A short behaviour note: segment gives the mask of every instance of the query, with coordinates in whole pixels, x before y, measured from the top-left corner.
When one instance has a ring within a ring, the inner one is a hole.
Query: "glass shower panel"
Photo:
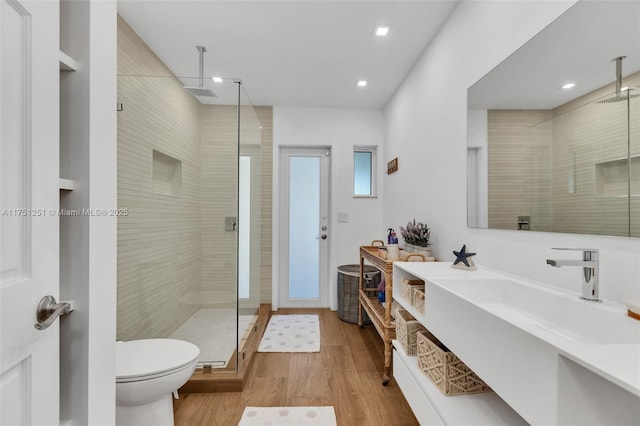
[[[260,302],[260,291],[262,278],[261,261],[262,193],[262,126],[256,109],[252,106],[249,98],[243,86],[238,83],[240,104],[237,109],[238,117],[238,189],[238,289],[238,315],[237,319],[238,327],[238,367],[241,368],[252,346],[248,344],[252,332],[257,321]]]
[[[627,174],[625,165],[627,154],[627,120],[626,105],[622,103],[598,103],[599,98],[611,96],[600,91],[587,99],[582,99],[555,109],[553,119],[553,230],[560,232],[627,236],[629,216],[627,190]]]
[[[208,87],[218,98],[200,98],[202,102],[200,109],[200,160],[202,167],[201,194],[201,205],[202,222],[201,226],[202,272],[201,310],[203,315],[199,338],[207,354],[199,359],[205,367],[211,366],[211,372],[223,372],[236,370],[238,366],[237,354],[238,274],[238,172],[238,140],[237,85],[231,82],[212,84]],[[235,103],[231,104],[219,104],[220,100]]]
[[[629,185],[630,199],[630,236],[635,237],[640,237],[640,97],[629,98],[629,107],[630,161],[629,165],[630,171],[630,181]],[[636,89],[630,93],[640,94],[640,88],[636,85]]]
[[[118,206],[129,214],[118,218],[118,339],[175,338],[189,341],[201,348],[200,367],[213,372],[236,371],[241,365],[238,355],[239,341],[245,341],[259,303],[260,261],[260,188],[260,126],[252,106],[238,106],[239,85],[229,81],[214,87],[217,98],[193,97],[183,86],[190,85],[189,79],[179,79],[174,76],[140,76],[121,73],[118,77],[118,101],[121,107],[118,113]],[[241,139],[252,140],[249,159],[239,157]],[[249,280],[249,287],[244,286],[239,299],[238,284],[240,278]],[[251,315],[240,332],[238,328],[245,313]],[[239,260],[239,244],[250,250]],[[245,230],[243,224],[248,214],[251,226]],[[231,104],[211,104],[225,99],[231,99]]]

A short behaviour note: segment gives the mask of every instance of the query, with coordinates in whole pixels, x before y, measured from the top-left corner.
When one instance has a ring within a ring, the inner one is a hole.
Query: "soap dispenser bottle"
[[[400,256],[399,251],[398,240],[397,235],[393,229],[389,227],[388,241],[388,245],[387,250],[388,260],[394,261],[395,260],[399,260]]]

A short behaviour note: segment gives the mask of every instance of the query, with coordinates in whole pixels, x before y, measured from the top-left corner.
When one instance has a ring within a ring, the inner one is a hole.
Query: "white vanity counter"
[[[482,267],[475,271],[465,271],[451,268],[451,263],[398,263],[394,263],[394,282],[399,283],[402,278],[418,278],[425,281],[425,312],[418,312],[396,291],[394,297],[478,374],[513,408],[530,423],[640,424],[640,322],[627,317],[625,306],[609,303],[588,302],[577,298],[579,294]]]

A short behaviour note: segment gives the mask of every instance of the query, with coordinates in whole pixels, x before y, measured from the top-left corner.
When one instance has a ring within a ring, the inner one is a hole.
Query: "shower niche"
[[[182,184],[182,165],[181,161],[168,155],[154,149],[152,152],[152,190],[154,193],[174,196],[180,195]]]
[[[176,338],[196,344],[202,353],[194,378],[200,386],[189,391],[211,391],[213,387],[202,384],[211,378],[242,374],[257,344],[257,334],[262,326],[260,317],[261,287],[270,288],[270,270],[262,266],[261,258],[271,259],[271,252],[263,253],[263,247],[270,247],[271,234],[263,225],[269,218],[271,195],[262,196],[270,186],[271,108],[252,106],[240,81],[226,80],[215,86],[216,97],[195,95],[184,88],[198,85],[198,77],[174,75],[124,20],[118,19],[118,101],[124,106],[118,113],[118,208],[129,213],[118,218],[118,267],[117,340]],[[231,232],[225,229],[226,217],[237,217],[237,225]],[[214,83],[208,77],[206,83],[210,88]]]
[[[602,162],[596,164],[596,191],[597,195],[607,197],[626,197],[629,193],[631,187],[631,196],[636,197],[640,196],[640,154],[629,158],[624,158]],[[628,178],[630,171],[630,180]]]

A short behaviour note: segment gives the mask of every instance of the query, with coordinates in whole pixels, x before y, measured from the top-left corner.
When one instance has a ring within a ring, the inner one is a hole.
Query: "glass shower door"
[[[261,263],[262,191],[262,125],[255,109],[252,105],[242,85],[238,84],[240,102],[238,106],[238,202],[237,210],[238,224],[238,242],[237,319],[238,325],[237,356],[238,369],[241,369],[251,347],[250,338],[257,322],[261,295],[260,291],[262,278]]]
[[[123,69],[118,78],[118,100],[122,107],[118,114],[118,207],[129,214],[118,218],[118,339],[175,338],[189,341],[201,348],[200,367],[211,372],[236,371],[241,367],[244,345],[255,321],[260,299],[261,173],[261,125],[251,104],[215,105],[201,103],[183,88],[183,82],[174,76],[145,76],[126,74]],[[242,87],[231,81],[216,90],[231,90],[243,95]],[[119,64],[126,70],[126,61]]]

